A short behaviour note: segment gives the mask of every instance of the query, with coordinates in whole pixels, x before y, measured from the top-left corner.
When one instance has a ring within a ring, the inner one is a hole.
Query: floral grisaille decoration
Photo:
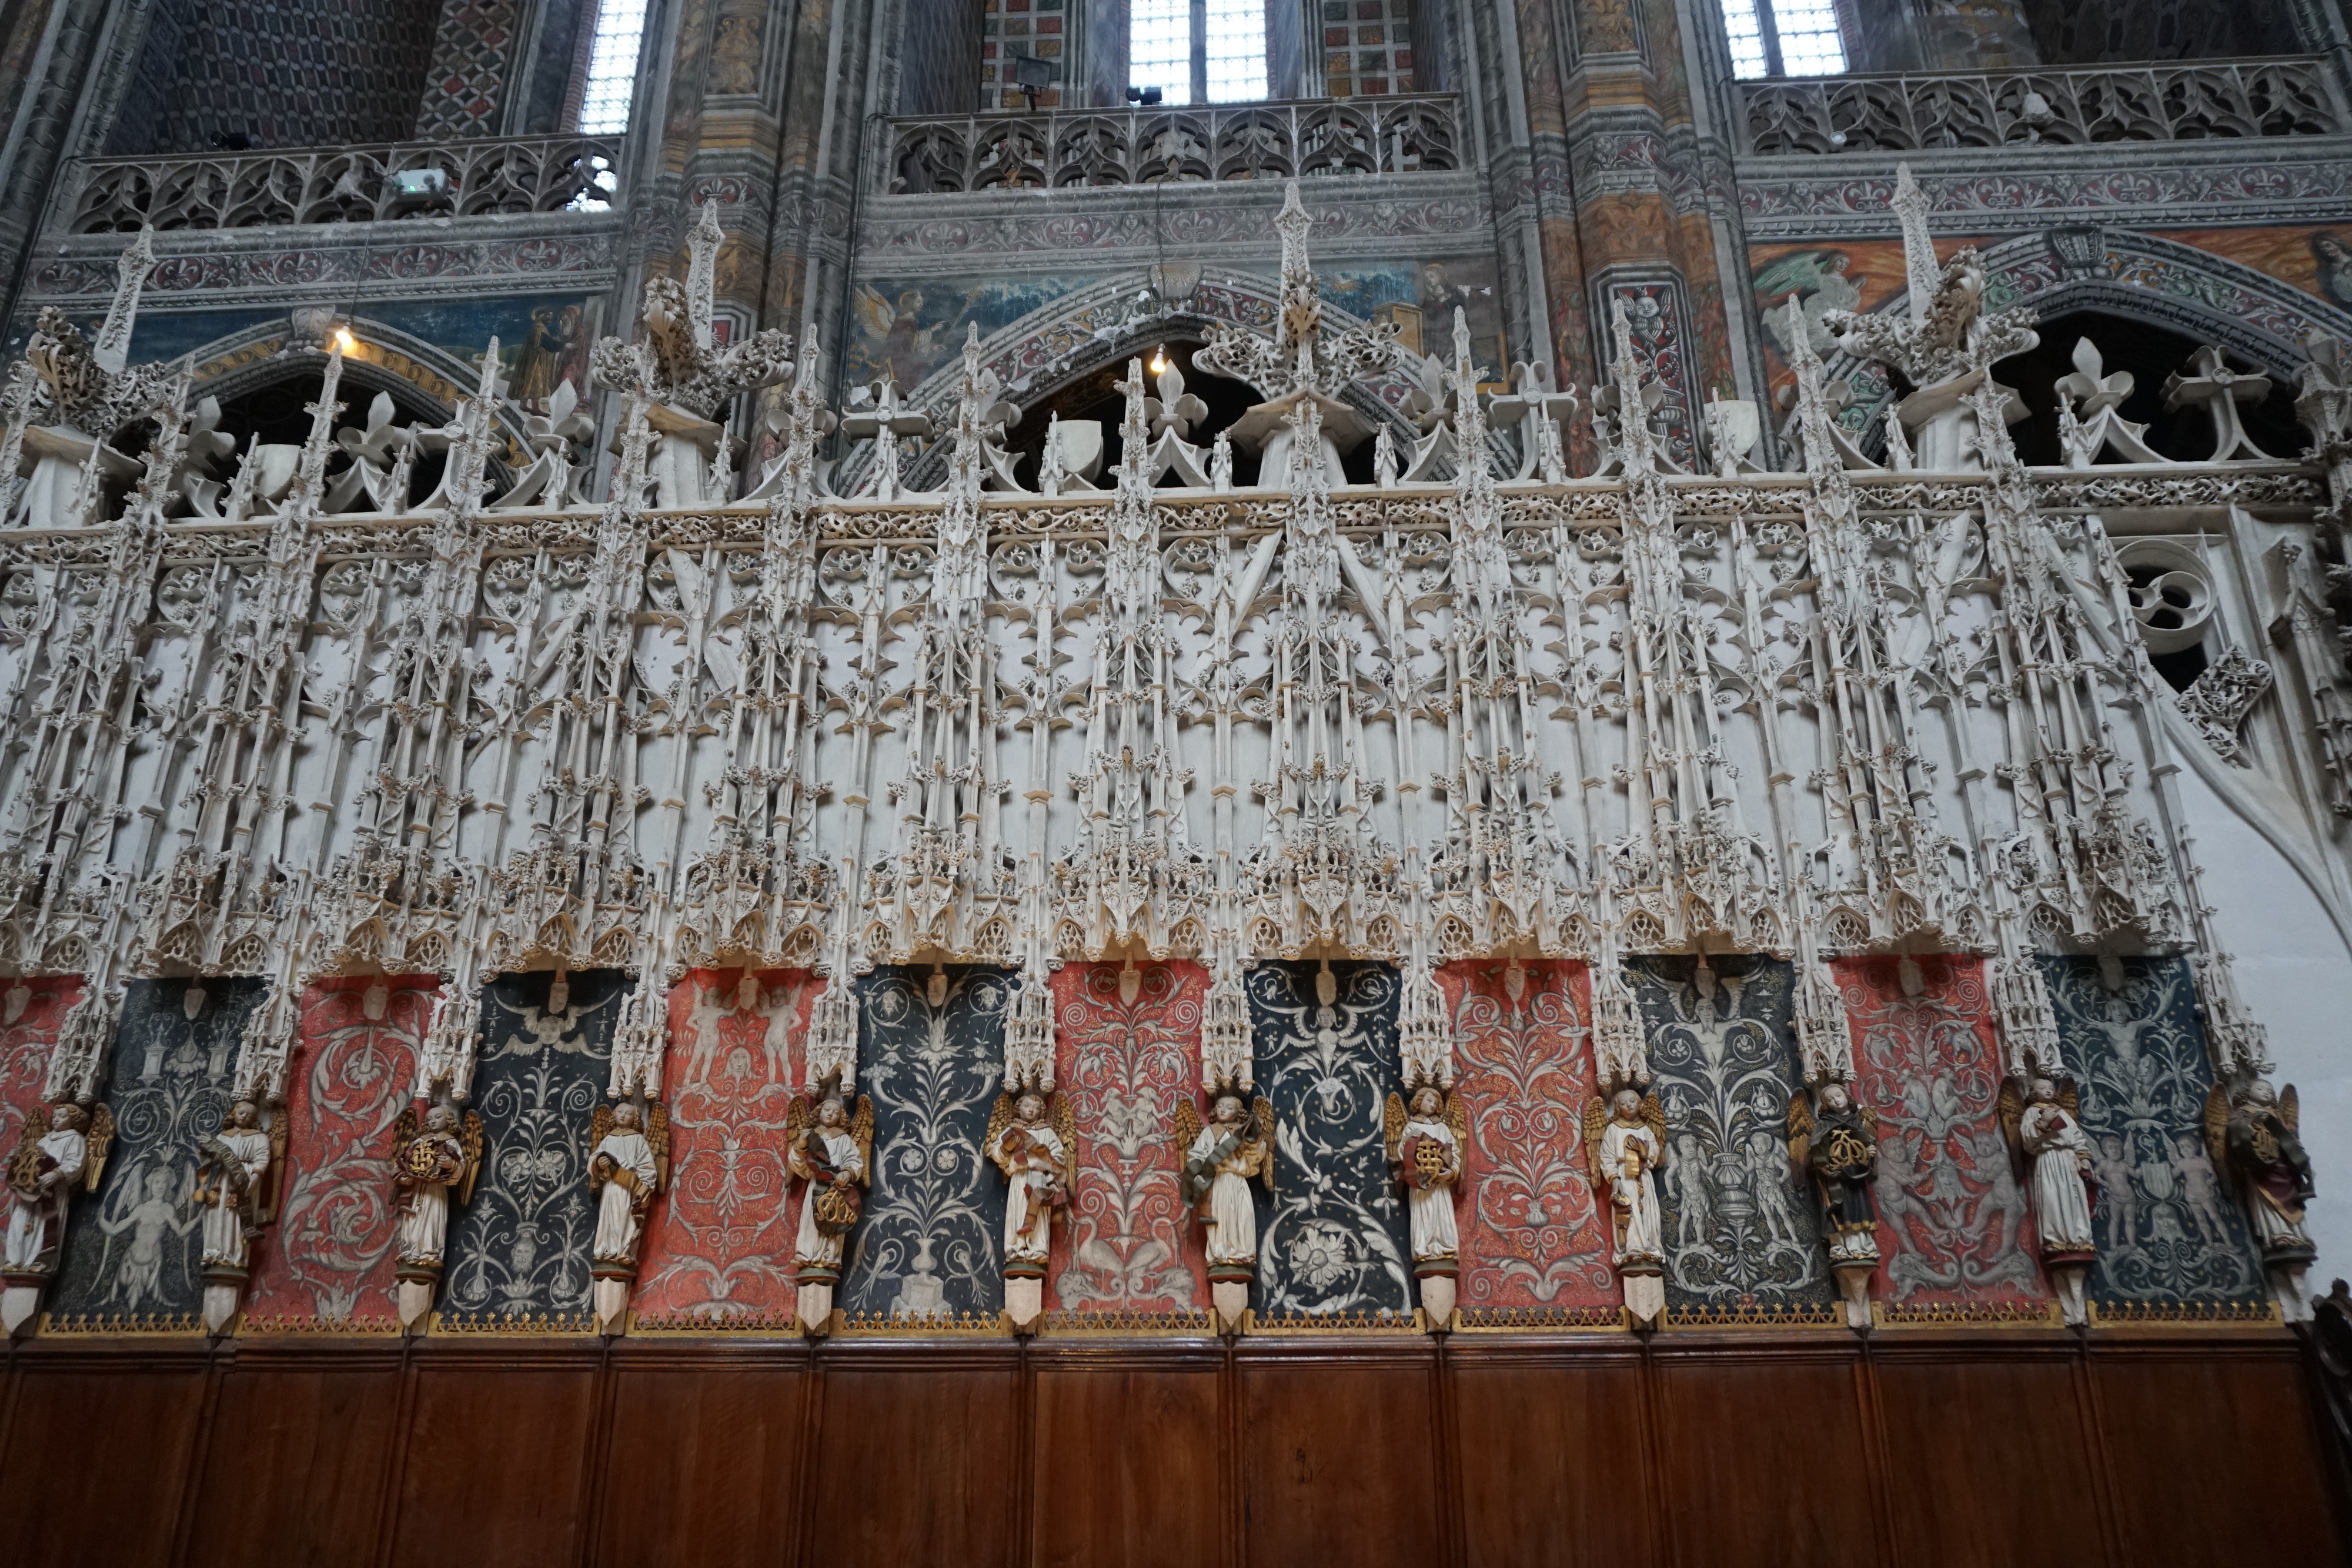
[[[2213,1076],[2187,959],[2173,957],[2102,959],[2043,956],[2040,960],[2065,1052],[2080,1068],[2079,1120],[2090,1141],[2097,1194],[2092,1216],[2098,1248],[2088,1291],[2095,1308],[2262,1302],[2266,1292],[2241,1210],[2204,1145],[2203,1113]]]
[[[440,1316],[459,1323],[543,1319],[583,1329],[588,1324],[592,1282],[590,1249],[596,1213],[587,1187],[585,1127],[603,1094],[619,1003],[631,983],[617,971],[594,971],[562,977],[543,973],[502,977],[484,989],[481,1050],[474,1096],[488,1138],[481,1173],[470,1203],[453,1222]]]
[[[1813,1206],[1797,1186],[1787,1143],[1787,1107],[1797,1080],[1792,1034],[1792,971],[1787,963],[1769,958],[1642,957],[1626,964],[1646,1030],[1652,1087],[1664,1109],[1669,1154],[1661,1174],[1670,1309],[1727,1311],[1826,1303],[1832,1287]]]
[[[106,1101],[114,1120],[114,1141],[95,1192],[75,1196],[59,1270],[47,1306],[53,1314],[83,1322],[194,1317],[202,1303],[199,1229],[202,1214],[193,1201],[198,1140],[220,1126],[232,1085],[235,1051],[247,1018],[260,998],[264,983],[255,979],[197,981],[169,980],[132,982],[123,1005]]]
[[[1378,964],[1267,963],[1252,971],[1245,981],[1255,1041],[1257,1085],[1276,1107],[1278,1156],[1274,1195],[1262,1197],[1255,1309],[1268,1316],[1412,1313],[1405,1212],[1385,1160],[1383,1111],[1387,1096],[1401,1089],[1398,1025],[1400,988],[1395,969]]]
[[[1002,1087],[1003,1017],[1013,991],[1007,977],[992,968],[885,969],[857,983],[861,1019],[859,1089],[870,1094],[876,1110],[872,1187],[853,1238],[840,1300],[852,1319],[929,1320],[997,1312],[1003,1289],[999,1245],[1005,1199],[1003,1185],[982,1153],[990,1112]]]

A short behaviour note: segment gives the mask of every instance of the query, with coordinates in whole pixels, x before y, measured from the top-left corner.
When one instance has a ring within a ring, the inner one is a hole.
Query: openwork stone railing
[[[1296,176],[1453,170],[1458,166],[1456,105],[1451,94],[1389,98],[1261,102],[1243,105],[1074,111],[1032,115],[927,117],[896,120],[885,188],[894,193],[1279,179]]]
[[[2320,57],[2294,57],[1995,73],[1869,75],[1741,83],[1741,110],[1750,152],[1761,154],[1856,152],[2043,143],[2063,145],[2134,141],[2170,141],[2334,133],[2346,129],[2347,113]]]
[[[134,232],[145,222],[161,230],[229,229],[288,224],[361,223],[406,218],[541,213],[607,206],[615,199],[618,139],[572,136],[257,151],[205,155],[100,159],[82,162],[67,233]]]

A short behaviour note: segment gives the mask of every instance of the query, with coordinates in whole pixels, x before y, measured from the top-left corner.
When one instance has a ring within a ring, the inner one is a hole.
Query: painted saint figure
[[[2002,1088],[1999,1113],[2021,1176],[2028,1182],[2044,1268],[2059,1297],[2063,1322],[2075,1325],[2086,1322],[2084,1278],[2097,1251],[2093,1213],[2095,1152],[2077,1117],[2075,1087],[2070,1079],[2063,1087],[2047,1076],[2036,1075],[2021,1099],[2013,1081]]]
[[[1878,1219],[1873,1193],[1879,1143],[1875,1112],[1856,1104],[1845,1084],[1833,1080],[1823,1083],[1810,1100],[1802,1088],[1792,1093],[1787,1108],[1788,1147],[1792,1163],[1811,1178],[1832,1264],[1846,1302],[1849,1325],[1861,1330],[1870,1323],[1869,1289],[1880,1259],[1876,1232]]]
[[[2267,1080],[2254,1076],[2232,1097],[2218,1083],[2209,1094],[2205,1116],[2207,1144],[2214,1168],[2232,1175],[2264,1260],[2289,1318],[2309,1317],[2301,1281],[2316,1251],[2305,1228],[2305,1208],[2315,1191],[2312,1165],[2299,1135],[2299,1096],[2292,1084],[2280,1094]]]
[[[406,1199],[397,1232],[398,1312],[404,1330],[414,1329],[429,1309],[443,1270],[452,1188],[458,1202],[467,1201],[482,1163],[483,1130],[479,1113],[468,1112],[461,1127],[457,1112],[448,1104],[435,1104],[420,1119],[413,1107],[402,1111],[394,1124],[394,1170],[395,1187]]]

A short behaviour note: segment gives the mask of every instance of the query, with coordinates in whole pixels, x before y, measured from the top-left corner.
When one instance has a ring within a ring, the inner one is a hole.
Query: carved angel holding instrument
[[[616,1105],[599,1104],[592,1116],[588,1185],[599,1206],[591,1252],[594,1265],[634,1268],[651,1199],[667,1185],[669,1164],[669,1125],[667,1109],[656,1100],[643,1117],[635,1102],[625,1101]]]
[[[846,1237],[856,1223],[862,1207],[859,1188],[870,1186],[874,1115],[870,1096],[858,1095],[853,1114],[830,1080],[815,1096],[795,1094],[787,1110],[787,1165],[792,1176],[810,1185],[803,1207],[794,1249],[802,1283],[835,1283],[841,1274]]]
[[[53,1268],[64,1239],[71,1190],[79,1178],[88,1191],[96,1191],[112,1137],[113,1123],[108,1108],[100,1104],[92,1114],[68,1101],[51,1107],[46,1121],[27,1116],[20,1143],[7,1166],[9,1212],[0,1264],[9,1275],[44,1275]]]
[[[1467,1138],[1466,1113],[1458,1096],[1425,1083],[1414,1091],[1409,1106],[1402,1096],[1391,1092],[1385,1106],[1385,1149],[1391,1170],[1408,1194],[1411,1248],[1416,1276],[1454,1272],[1458,1260],[1459,1243],[1454,1201],[1463,1172],[1463,1153]]]
[[[399,1260],[404,1270],[423,1270],[431,1278],[442,1267],[452,1188],[459,1203],[468,1202],[482,1163],[484,1134],[479,1112],[467,1112],[461,1127],[457,1112],[448,1104],[435,1104],[420,1118],[413,1106],[401,1112],[394,1124],[394,1172],[396,1188],[407,1197],[407,1207],[401,1218],[398,1238]]]
[[[1215,1099],[1209,1123],[1203,1125],[1190,1095],[1178,1099],[1174,1113],[1174,1138],[1182,1154],[1179,1187],[1187,1207],[1197,1211],[1206,1229],[1205,1250],[1212,1283],[1240,1283],[1254,1279],[1257,1251],[1256,1220],[1248,1181],[1261,1176],[1270,1193],[1275,1186],[1276,1123],[1271,1102],[1260,1095],[1246,1111],[1238,1094],[1223,1092]]]
[[[1004,1271],[1008,1277],[1043,1277],[1048,1255],[1053,1215],[1069,1204],[1076,1179],[1075,1114],[1067,1095],[1057,1092],[1048,1097],[1029,1089],[1000,1095],[992,1111],[984,1144],[985,1151],[1008,1179],[1009,1189],[1004,1228]]]
[[[1811,1101],[1801,1088],[1791,1094],[1788,1109],[1788,1143],[1792,1162],[1812,1180],[1833,1262],[1875,1262],[1877,1216],[1873,1191],[1879,1144],[1877,1118],[1870,1108],[1856,1104],[1845,1084],[1832,1080],[1822,1085]]]

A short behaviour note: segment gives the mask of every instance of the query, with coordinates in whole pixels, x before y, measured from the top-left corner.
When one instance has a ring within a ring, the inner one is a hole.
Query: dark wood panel
[[[2030,1564],[2088,1568],[2114,1561],[2103,1524],[2097,1475],[2072,1357],[2062,1354],[2032,1360],[1919,1360],[1881,1357],[1875,1367],[1887,1453],[1887,1473],[1899,1560],[1937,1568],[2027,1568]]]
[[[2119,1351],[2095,1353],[2092,1363],[2121,1522],[2133,1568],[2198,1568],[2255,1553],[2267,1562],[2303,1563],[2345,1562],[2345,1548],[2330,1510],[2322,1460],[2300,1367],[2288,1354],[2223,1358]]]
[[[1694,1351],[1660,1360],[1657,1367],[1664,1413],[1661,1484],[1673,1561],[1688,1568],[1717,1568],[1735,1562],[1754,1568],[1818,1568],[1825,1562],[1853,1568],[1882,1560],[1856,1367],[1848,1356],[1769,1359]]]
[[[1035,1453],[1032,1500],[1033,1563],[1048,1568],[1205,1568],[1222,1560],[1224,1511],[1219,1505],[1221,1464],[1219,1371],[1213,1364],[1188,1371],[1040,1368],[1034,1385]]]
[[[803,1374],[797,1368],[629,1367],[615,1373],[612,1436],[606,1448],[599,1562],[616,1564],[677,1563],[709,1568],[782,1568],[794,1561],[794,1498],[802,1436]]]
[[[982,1568],[1015,1561],[1015,1511],[1021,1482],[1018,1370],[1008,1358],[1001,1364],[881,1371],[836,1364],[821,1372],[821,1434],[813,1469],[812,1497],[802,1536],[804,1562],[843,1564],[950,1563]]]
[[[509,1568],[571,1568],[579,1552],[584,1460],[595,1408],[596,1374],[593,1365],[501,1369],[487,1358],[418,1369],[394,1526],[394,1563],[412,1563],[447,1553],[460,1543],[467,1560]]]
[[[1596,1357],[1577,1364],[1479,1359],[1474,1352],[1456,1356],[1453,1371],[1466,1559],[1469,1568],[1575,1568],[1600,1563],[1644,1568],[1657,1559],[1656,1525],[1645,1491],[1649,1442],[1641,1364]]]
[[[0,1563],[61,1568],[143,1568],[169,1562],[203,1407],[206,1377],[201,1367],[50,1370],[21,1364],[6,1448],[0,1458]]]
[[[1296,1568],[1302,1563],[1443,1563],[1451,1559],[1442,1526],[1432,1373],[1426,1362],[1334,1360],[1302,1362],[1244,1360],[1236,1364],[1245,1562],[1256,1568]]]
[[[268,1563],[287,1568],[340,1568],[372,1562],[382,1512],[383,1490],[394,1446],[399,1371],[394,1364],[376,1370],[233,1369],[223,1375],[187,1559],[194,1567],[251,1568],[257,1542],[267,1542]]]

